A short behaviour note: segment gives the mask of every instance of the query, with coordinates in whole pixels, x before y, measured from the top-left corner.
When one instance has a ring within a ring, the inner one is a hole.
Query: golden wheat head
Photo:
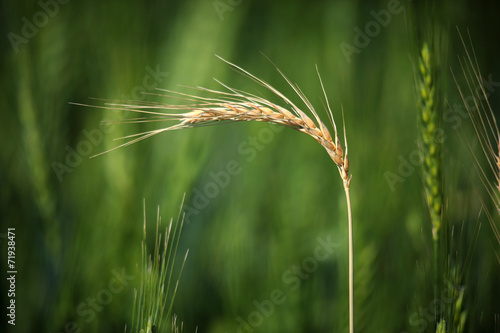
[[[120,103],[109,103],[103,108],[136,112],[146,116],[140,118],[128,119],[119,123],[163,121],[161,120],[176,120],[180,123],[164,128],[130,135],[123,138],[131,140],[110,150],[112,150],[132,144],[162,132],[226,122],[253,121],[265,122],[285,126],[306,134],[310,136],[322,145],[337,166],[346,187],[350,186],[349,163],[344,127],[345,154],[341,144],[319,72],[318,75],[327,105],[329,118],[334,129],[333,137],[307,98],[298,87],[291,82],[282,72],[278,70],[283,77],[294,90],[305,104],[314,117],[314,121],[302,111],[290,100],[269,84],[230,62],[220,58],[234,68],[266,88],[279,97],[290,107],[291,111],[283,107],[261,97],[229,87],[219,82],[227,91],[218,91],[199,87],[195,89],[210,93],[214,97],[203,97],[166,90],[158,89],[172,95],[184,101],[184,105],[172,105],[148,102],[140,102],[136,104]],[[174,113],[165,113],[156,110],[179,110],[188,112]]]

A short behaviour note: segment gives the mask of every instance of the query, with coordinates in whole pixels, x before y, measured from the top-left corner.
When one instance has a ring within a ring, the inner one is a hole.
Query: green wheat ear
[[[142,333],[165,332],[177,332],[182,331],[182,323],[180,331],[177,325],[177,318],[171,313],[181,274],[188,254],[187,250],[182,263],[179,274],[174,284],[173,275],[177,250],[185,216],[181,216],[182,204],[176,223],[171,219],[163,234],[160,232],[161,222],[161,218],[158,211],[155,238],[155,246],[152,255],[148,252],[146,237],[147,226],[145,212],[144,213],[144,223],[142,247],[141,283],[139,291],[135,290],[135,295],[133,316],[132,323],[132,332]]]
[[[435,70],[432,65],[433,57],[427,43],[424,43],[421,52],[419,62],[419,106],[421,113],[420,129],[421,139],[422,168],[426,197],[429,208],[432,226],[432,236],[434,241],[438,241],[442,222],[442,194],[441,171],[441,137],[440,120],[437,99],[437,95],[435,85]]]
[[[465,329],[465,324],[467,320],[467,312],[463,307],[464,294],[464,290],[462,287],[457,293],[454,304],[454,306],[453,327],[457,333],[463,333]]]
[[[453,293],[453,302],[450,307],[446,309],[448,313],[446,317],[448,320],[448,326],[446,319],[442,318],[438,323],[436,327],[436,333],[463,333],[465,330],[465,324],[467,320],[467,312],[463,308],[464,288],[454,286]]]
[[[417,102],[419,112],[420,142],[420,152],[422,161],[421,165],[424,187],[431,220],[433,245],[433,265],[434,269],[433,288],[434,299],[438,299],[438,291],[440,283],[440,269],[439,265],[440,249],[440,238],[442,222],[442,203],[443,199],[442,184],[442,161],[441,156],[443,132],[440,125],[441,113],[441,106],[439,92],[439,86],[436,81],[437,75],[438,54],[431,47],[425,41],[422,45],[419,56],[418,73],[416,85],[418,97]]]

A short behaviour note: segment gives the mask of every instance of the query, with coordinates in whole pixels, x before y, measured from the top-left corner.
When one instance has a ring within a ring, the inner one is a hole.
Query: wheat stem
[[[346,198],[348,214],[348,224],[349,258],[349,332],[354,333],[354,262],[353,239],[353,231],[352,212],[350,196],[349,185],[347,182],[344,182],[344,186]]]

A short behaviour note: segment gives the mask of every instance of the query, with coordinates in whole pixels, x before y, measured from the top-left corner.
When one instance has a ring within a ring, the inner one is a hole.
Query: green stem
[[[433,240],[434,254],[434,296],[435,306],[436,322],[439,322],[439,315],[437,311],[438,310],[437,306],[439,283],[439,237],[436,235]]]

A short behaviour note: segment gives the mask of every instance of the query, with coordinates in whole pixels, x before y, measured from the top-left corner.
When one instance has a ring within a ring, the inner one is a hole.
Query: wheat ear
[[[173,312],[173,306],[180,279],[189,251],[188,249],[181,264],[179,275],[176,280],[173,276],[173,272],[176,265],[176,256],[180,238],[184,222],[184,214],[182,214],[182,209],[184,202],[184,195],[179,211],[176,222],[171,219],[169,224],[165,228],[165,233],[160,232],[161,220],[158,206],[154,251],[150,254],[147,245],[147,235],[146,206],[144,201],[144,214],[143,237],[141,245],[142,258],[141,273],[141,281],[139,291],[134,289],[134,307],[132,321],[132,332],[142,332],[167,331],[170,321],[173,333],[178,331],[176,315]]]
[[[162,96],[176,97],[185,103],[181,105],[168,105],[160,103],[142,102],[137,104],[117,103],[111,103],[101,108],[136,112],[145,116],[137,118],[120,121],[120,123],[140,122],[149,122],[169,120],[176,120],[180,123],[168,127],[127,136],[122,138],[130,140],[112,149],[117,149],[137,142],[166,131],[217,124],[224,122],[257,121],[286,126],[310,136],[323,146],[337,167],[343,182],[346,197],[348,212],[349,254],[349,302],[350,332],[354,333],[353,278],[353,238],[352,215],[349,190],[351,178],[349,171],[349,164],[347,142],[344,123],[344,137],[345,153],[338,135],[337,129],[319,72],[316,68],[326,103],[329,118],[334,130],[333,136],[321,120],[313,106],[297,85],[293,84],[280,70],[276,68],[291,87],[297,94],[313,116],[314,120],[308,116],[283,94],[266,82],[243,69],[219,57],[223,61],[230,65],[236,70],[269,90],[283,101],[290,109],[285,108],[261,97],[229,87],[219,82],[227,91],[218,91],[199,87],[195,89],[208,93],[214,97],[203,97],[166,90],[158,89],[168,94]],[[162,112],[159,110],[177,110],[188,111],[174,114]]]
[[[419,74],[417,83],[418,103],[420,114],[420,143],[421,157],[423,161],[422,165],[422,169],[426,199],[429,209],[432,228],[434,272],[434,297],[438,298],[439,272],[439,249],[442,220],[442,199],[443,195],[442,186],[442,162],[441,158],[442,144],[439,132],[441,127],[440,122],[441,113],[438,86],[436,83],[436,69],[434,65],[436,63],[436,56],[433,49],[431,49],[427,43],[423,43],[420,53],[418,71]]]
[[[318,74],[327,104],[329,119],[334,129],[333,138],[327,127],[321,120],[311,103],[298,87],[294,84],[280,71],[281,74],[306,105],[314,117],[314,121],[302,111],[290,100],[283,94],[266,82],[241,68],[221,58],[220,59],[266,88],[279,97],[290,107],[292,111],[258,96],[229,87],[218,81],[227,91],[218,91],[200,87],[194,88],[211,94],[215,97],[204,97],[161,89],[157,90],[168,93],[160,96],[174,97],[183,101],[183,105],[172,105],[150,102],[141,102],[132,104],[124,103],[107,103],[107,106],[96,106],[101,108],[128,111],[143,114],[145,117],[122,120],[112,123],[128,123],[151,122],[176,120],[180,123],[168,127],[126,136],[120,139],[131,139],[123,144],[109,150],[93,156],[98,156],[119,148],[130,145],[160,133],[173,130],[217,124],[223,122],[256,121],[282,125],[309,135],[322,145],[336,165],[346,188],[350,186],[349,164],[346,138],[344,134],[346,150],[345,155],[338,134],[337,129],[321,79]],[[161,112],[156,110],[190,110],[187,112],[173,114]],[[89,106],[84,104],[72,103],[76,105]]]

